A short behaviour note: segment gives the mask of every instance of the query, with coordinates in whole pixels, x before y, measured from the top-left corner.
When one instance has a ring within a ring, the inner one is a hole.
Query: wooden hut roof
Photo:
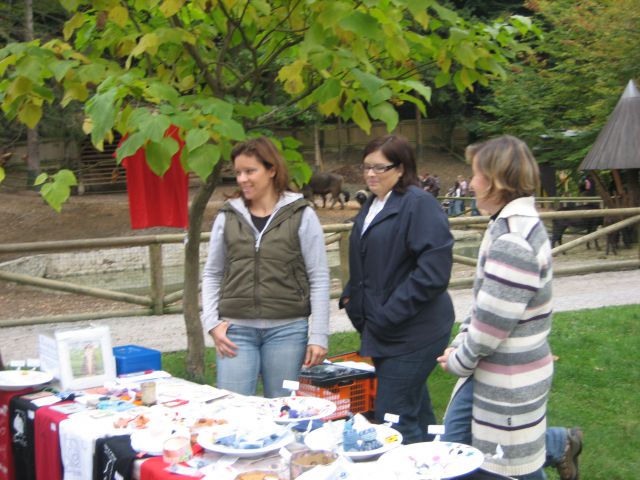
[[[624,169],[635,169],[640,168],[640,93],[632,80],[630,80],[615,108],[596,140],[591,149],[579,167],[580,170]]]

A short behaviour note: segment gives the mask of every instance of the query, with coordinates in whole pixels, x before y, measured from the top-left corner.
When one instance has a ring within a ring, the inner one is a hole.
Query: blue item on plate
[[[303,420],[295,424],[292,429],[297,432],[303,432],[312,431],[322,427],[325,423],[320,419],[316,419],[312,420]],[[309,423],[311,423],[311,428],[309,428]]]

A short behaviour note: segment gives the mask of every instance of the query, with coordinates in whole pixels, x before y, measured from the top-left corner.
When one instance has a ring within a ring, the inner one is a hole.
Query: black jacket
[[[361,235],[364,219],[374,199],[370,197],[355,219],[350,239],[349,265],[350,277],[341,298],[349,297],[346,312],[354,326],[361,334],[361,355],[385,357],[409,353],[432,343],[450,334],[454,318],[453,305],[447,292],[452,266],[452,249],[454,241],[449,229],[447,218],[435,197],[412,185],[403,195],[392,191],[383,209],[373,220],[365,233]]]

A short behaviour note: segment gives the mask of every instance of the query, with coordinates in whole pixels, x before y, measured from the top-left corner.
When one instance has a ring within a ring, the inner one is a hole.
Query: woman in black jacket
[[[361,354],[373,358],[378,380],[375,410],[375,420],[382,422],[386,413],[399,415],[400,421],[395,427],[403,434],[405,444],[428,440],[427,426],[436,423],[426,383],[440,353],[447,344],[454,319],[453,305],[447,291],[452,265],[453,241],[446,216],[435,198],[420,188],[413,150],[405,138],[389,135],[371,141],[365,148],[362,167],[365,181],[372,194],[355,219],[350,239],[350,277],[340,301],[361,337]]]

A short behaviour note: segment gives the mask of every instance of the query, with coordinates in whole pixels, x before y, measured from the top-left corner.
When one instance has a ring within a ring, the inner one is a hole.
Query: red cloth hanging
[[[188,175],[184,170],[180,162],[180,156],[184,142],[180,137],[178,127],[172,126],[165,132],[165,136],[172,136],[179,144],[178,152],[172,157],[171,166],[162,177],[155,174],[148,166],[144,149],[140,148],[134,155],[124,158],[122,163],[126,170],[126,176],[130,215],[132,229],[142,229],[157,226],[188,228]]]

